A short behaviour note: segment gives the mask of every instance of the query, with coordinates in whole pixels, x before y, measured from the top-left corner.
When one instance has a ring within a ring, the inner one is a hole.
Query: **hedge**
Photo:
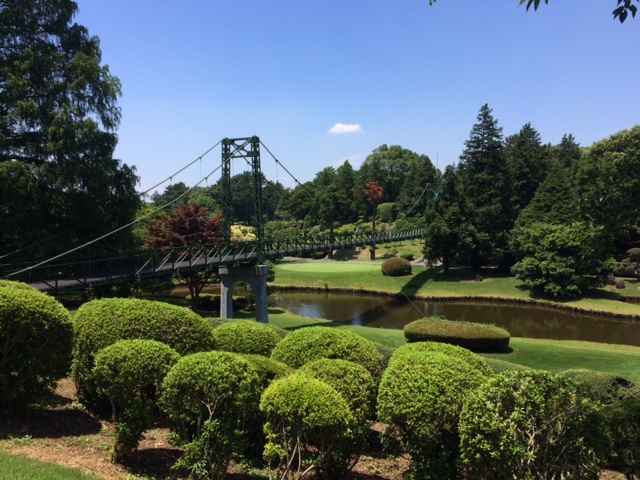
[[[493,325],[458,321],[451,321],[436,317],[429,317],[408,323],[404,328],[404,333],[408,342],[434,341],[460,346],[476,352],[501,351],[508,347],[510,338],[509,331]]]
[[[329,478],[330,464],[333,456],[340,453],[337,449],[345,435],[349,432],[354,420],[346,401],[337,391],[326,383],[306,375],[293,374],[285,378],[275,381],[266,389],[261,398],[260,409],[267,418],[265,429],[268,441],[264,451],[265,460],[269,462],[270,468],[278,469],[278,478],[302,478],[298,472],[315,470],[320,478]]]
[[[501,373],[505,371],[524,370],[533,370],[529,367],[494,358],[485,358],[485,360],[491,369],[497,374]]]
[[[626,479],[632,479],[640,476],[640,399],[634,398],[624,400],[604,408],[601,412],[605,423],[605,429],[609,443],[608,448],[608,453],[606,457],[607,467],[624,474]]]
[[[74,358],[72,372],[72,376],[76,385],[80,401],[91,409],[99,409],[104,407],[97,392],[92,373],[95,355],[99,350],[120,340],[137,339],[155,340],[164,343],[174,349],[181,355],[214,349],[213,331],[206,321],[196,314],[184,308],[160,302],[135,299],[101,299],[86,303],[79,308],[74,319],[75,329]]]
[[[39,396],[51,390],[56,381],[66,376],[70,366],[73,341],[73,324],[69,312],[55,299],[28,286],[14,282],[6,282],[0,289],[0,410],[9,411],[14,408],[22,408]]]
[[[435,478],[452,480],[462,478],[458,465],[458,418],[467,394],[484,383],[486,379],[479,371],[466,362],[439,352],[425,352],[413,351],[390,363],[382,378],[377,399],[379,420],[390,425],[385,435],[389,440],[400,439],[402,449],[412,457],[411,469],[414,478]]]
[[[615,403],[628,398],[636,398],[640,397],[640,389],[631,381],[613,373],[588,370],[586,369],[568,369],[559,374],[570,379],[580,385],[584,388],[584,394],[591,399],[607,405]]]
[[[407,355],[414,352],[434,353],[441,353],[452,358],[458,359],[467,363],[485,377],[491,377],[494,373],[484,358],[476,354],[465,348],[449,344],[437,342],[416,342],[403,345],[397,349],[391,358],[389,364],[402,360]]]
[[[599,458],[603,448],[601,431],[602,425],[595,413],[595,406],[578,395],[577,386],[568,379],[543,371],[509,371],[498,375],[485,384],[469,394],[460,416],[460,445],[462,458],[470,478],[573,478],[585,480],[597,480],[600,472]]]
[[[301,367],[308,362],[322,358],[349,360],[362,365],[376,378],[380,375],[382,367],[382,359],[375,346],[372,342],[352,332],[327,327],[317,326],[301,328],[292,332],[276,345],[272,353],[272,357],[296,369]]]
[[[195,477],[214,478],[224,478],[232,457],[243,453],[249,441],[247,425],[257,411],[260,393],[260,383],[255,369],[250,362],[237,354],[226,352],[200,352],[181,358],[168,373],[163,383],[159,404],[170,420],[174,445],[184,448],[184,453],[175,466],[188,468]]]
[[[383,275],[393,277],[406,276],[412,274],[412,267],[410,261],[404,258],[400,257],[393,257],[386,260],[382,263],[381,270]]]
[[[136,449],[145,431],[152,426],[155,419],[156,396],[165,377],[173,365],[179,360],[180,356],[176,351],[163,343],[151,340],[121,340],[99,351],[95,358],[93,373],[100,390],[108,396],[113,408],[112,417],[116,427],[116,435],[113,453],[117,461],[127,456]]]
[[[219,326],[213,330],[215,349],[237,353],[261,355],[266,356],[270,356],[273,349],[277,343],[281,341],[281,337],[273,329],[266,325],[253,321],[239,321],[226,323]]]

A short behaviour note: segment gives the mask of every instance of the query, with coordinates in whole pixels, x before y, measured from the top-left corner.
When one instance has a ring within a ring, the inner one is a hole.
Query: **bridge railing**
[[[75,256],[41,264],[36,263],[26,264],[0,265],[0,277],[32,284],[43,283],[42,290],[68,288],[98,284],[109,284],[152,277],[169,276],[181,271],[213,269],[218,266],[248,263],[256,263],[261,259],[272,259],[284,256],[301,256],[331,249],[337,249],[361,247],[373,244],[389,243],[423,237],[424,229],[408,229],[344,235],[306,235],[293,239],[265,239],[262,244],[264,250],[259,252],[259,242],[239,242],[228,244],[193,245],[162,250],[142,250],[117,254]]]

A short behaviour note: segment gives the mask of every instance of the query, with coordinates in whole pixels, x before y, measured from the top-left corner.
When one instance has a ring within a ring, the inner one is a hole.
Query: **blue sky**
[[[76,0],[80,11],[75,20],[100,38],[104,62],[122,82],[122,118],[116,157],[136,167],[141,179],[140,190],[148,189],[193,160],[222,139],[256,135],[296,178],[306,182],[324,167],[341,165],[347,159],[356,169],[371,151],[382,144],[397,145],[428,156],[440,167],[457,162],[481,106],[488,102],[505,135],[515,134],[528,121],[540,132],[543,142],[557,144],[565,133],[572,133],[583,147],[640,123],[640,48],[640,19],[629,19],[622,25],[611,16],[616,0],[552,0],[534,13],[518,6],[519,0],[442,0],[430,7],[427,0],[152,0]],[[173,181],[193,185],[221,164],[219,147]],[[263,149],[262,164],[266,177],[290,187],[295,184]],[[236,174],[248,168],[236,160],[231,171]],[[212,185],[219,177],[219,172],[207,181]]]

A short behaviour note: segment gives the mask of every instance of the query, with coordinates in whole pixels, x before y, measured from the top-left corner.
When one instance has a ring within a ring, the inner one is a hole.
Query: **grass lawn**
[[[413,266],[413,276],[396,278],[382,276],[379,263],[318,261],[314,262],[286,263],[275,265],[276,277],[272,285],[282,288],[292,287],[297,288],[336,290],[344,290],[358,292],[373,292],[396,295],[401,294],[427,299],[465,299],[508,300],[537,303],[591,312],[625,316],[634,316],[640,318],[640,304],[624,302],[625,296],[635,296],[636,291],[640,292],[640,285],[634,280],[627,280],[627,289],[619,291],[608,288],[598,290],[593,296],[569,301],[553,301],[533,294],[515,277],[492,271],[486,271],[482,273],[484,280],[480,282],[474,282],[474,273],[464,270],[453,270],[447,277],[440,268],[426,269],[422,266]]]
[[[52,464],[40,462],[3,453],[0,452],[0,479],[15,480],[97,480],[97,477],[87,476],[76,470],[71,469]]]

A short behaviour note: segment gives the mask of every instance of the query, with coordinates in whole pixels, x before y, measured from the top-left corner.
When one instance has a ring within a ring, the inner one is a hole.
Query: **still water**
[[[640,321],[627,320],[581,314],[520,304],[514,305],[491,303],[438,303],[416,300],[410,302],[405,300],[373,295],[320,292],[296,292],[286,291],[279,294],[281,298],[278,307],[283,308],[293,313],[313,318],[323,318],[351,324],[382,328],[401,329],[409,322],[426,316],[439,315],[451,320],[462,320],[483,323],[491,323],[506,328],[513,337],[544,338],[563,340],[576,340],[640,346]]]

